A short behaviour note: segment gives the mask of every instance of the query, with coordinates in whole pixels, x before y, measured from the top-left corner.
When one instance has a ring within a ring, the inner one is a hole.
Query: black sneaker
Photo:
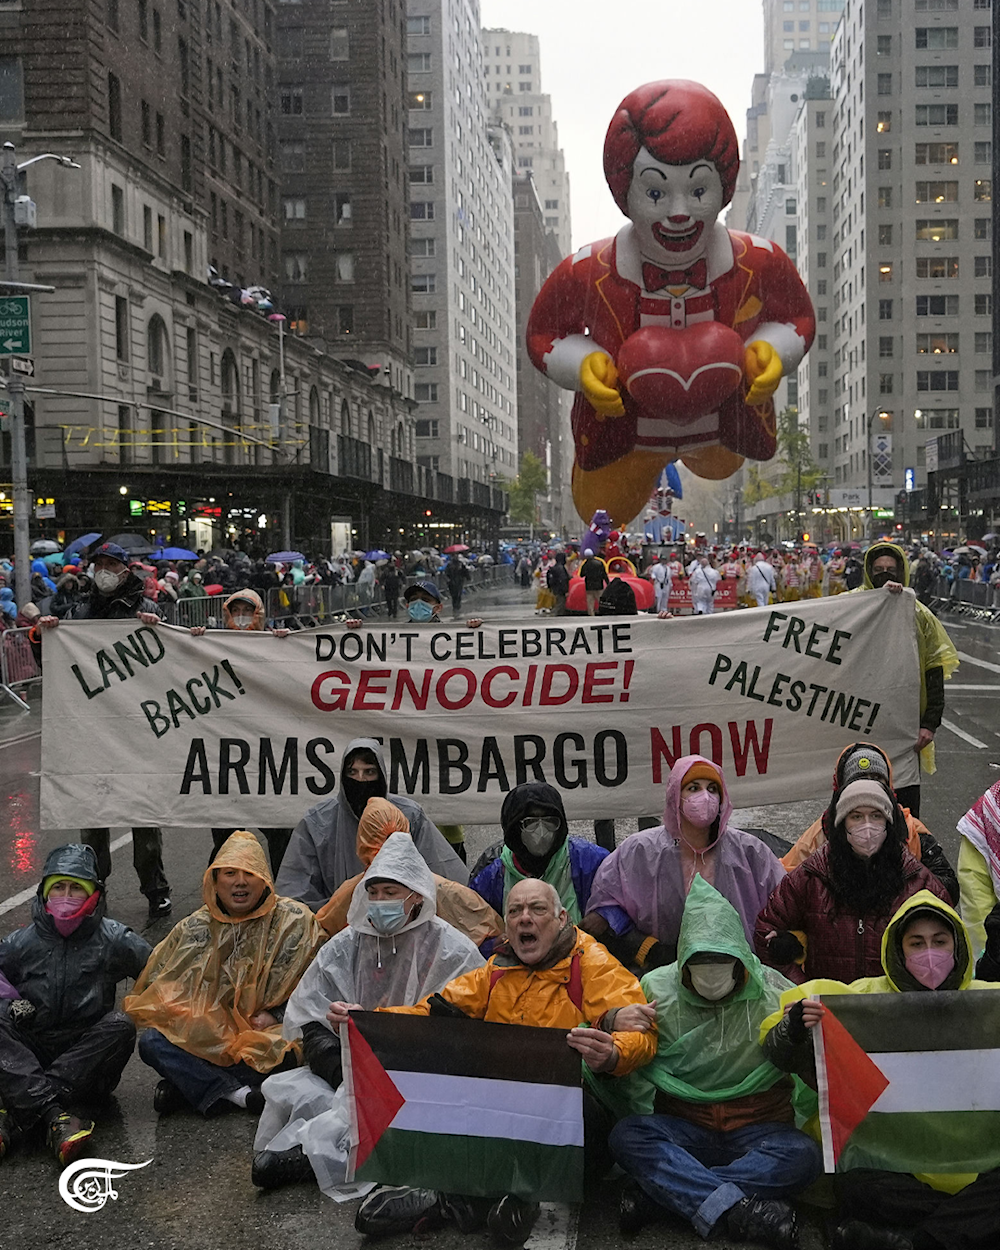
[[[365,1198],[356,1214],[355,1227],[359,1233],[372,1236],[383,1236],[395,1233],[423,1230],[441,1222],[442,1218],[436,1191],[405,1186],[381,1186]]]
[[[251,1089],[247,1096],[246,1103],[246,1109],[252,1114],[259,1117],[263,1112],[266,1100],[261,1088],[257,1087]]]
[[[498,1239],[509,1245],[522,1246],[530,1234],[540,1212],[540,1205],[536,1202],[530,1202],[509,1193],[499,1200],[490,1210],[487,1221],[490,1232]]]
[[[890,1229],[878,1228],[860,1220],[847,1220],[838,1225],[831,1238],[831,1250],[912,1250],[913,1243],[908,1236],[901,1232]]]
[[[260,1151],[253,1156],[251,1178],[253,1185],[260,1189],[269,1190],[287,1185],[314,1181],[314,1175],[311,1164],[299,1145],[283,1151]]]
[[[726,1216],[729,1235],[736,1241],[750,1241],[759,1242],[776,1250],[799,1250],[797,1217],[793,1208],[784,1201],[773,1199],[744,1198],[728,1211]]]
[[[465,1234],[477,1231],[486,1225],[492,1202],[490,1198],[474,1197],[457,1194],[440,1193],[439,1198],[439,1205],[444,1218],[455,1225],[461,1233]]]
[[[170,1081],[166,1079],[161,1079],[154,1089],[153,1104],[154,1111],[161,1116],[189,1107],[187,1100],[180,1090]]]
[[[148,916],[150,920],[155,920],[169,915],[172,910],[172,902],[168,891],[158,891],[148,895]]]

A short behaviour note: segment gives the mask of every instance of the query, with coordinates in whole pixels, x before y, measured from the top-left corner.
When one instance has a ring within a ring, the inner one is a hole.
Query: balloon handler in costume
[[[575,506],[585,521],[603,507],[620,527],[641,512],[666,463],[678,458],[697,476],[714,480],[728,478],[745,459],[770,460],[777,446],[773,396],[782,378],[793,373],[812,342],[816,324],[810,298],[790,258],[772,241],[726,228],[717,218],[733,196],[739,161],[735,130],[719,99],[701,84],[671,79],[641,86],[624,98],[610,124],[604,147],[605,175],[617,206],[631,219],[615,236],[589,244],[561,262],[545,283],[534,304],[525,336],[533,364],[561,387],[577,392],[572,412],[576,456],[572,486]]]

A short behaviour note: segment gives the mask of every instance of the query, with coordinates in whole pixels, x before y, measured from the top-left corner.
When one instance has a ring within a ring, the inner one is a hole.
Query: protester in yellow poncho
[[[263,850],[252,833],[237,830],[229,837],[203,876],[203,907],[178,923],[154,951],[123,1007],[143,1032],[139,1045],[140,1057],[162,1076],[154,1096],[154,1108],[162,1114],[188,1104],[207,1115],[224,1109],[227,1102],[259,1112],[264,1103],[258,1087],[268,1074],[283,1066],[294,1066],[296,1057],[292,1043],[282,1038],[281,1023],[285,1003],[326,937],[317,920],[304,904],[276,895]]]
[[[501,937],[504,932],[503,920],[488,903],[468,887],[433,873],[437,889],[436,914],[467,936],[479,947],[488,940]],[[393,804],[374,796],[368,800],[359,822],[356,846],[357,856],[367,868],[392,832],[409,832],[409,823],[405,815]],[[359,874],[345,881],[317,913],[317,918],[327,935],[333,936],[348,926],[348,912],[355,889],[365,874]]]

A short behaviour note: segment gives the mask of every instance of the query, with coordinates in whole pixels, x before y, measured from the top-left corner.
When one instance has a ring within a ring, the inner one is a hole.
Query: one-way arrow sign
[[[26,357],[12,356],[10,360],[10,365],[12,370],[29,377],[34,376],[34,363],[32,359]]]

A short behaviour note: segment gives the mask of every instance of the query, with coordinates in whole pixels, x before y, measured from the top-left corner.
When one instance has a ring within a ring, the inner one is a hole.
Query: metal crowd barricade
[[[158,606],[164,611],[165,619],[170,623],[188,628],[197,627],[221,627],[223,622],[222,606],[228,595],[222,594],[213,596],[189,597],[180,598],[174,603],[166,603],[162,600],[158,601]]]
[[[15,686],[21,688],[41,682],[42,673],[40,665],[36,660],[28,636],[31,630],[24,628],[10,628],[0,633],[0,690],[24,710],[30,710],[28,703],[14,690]]]

